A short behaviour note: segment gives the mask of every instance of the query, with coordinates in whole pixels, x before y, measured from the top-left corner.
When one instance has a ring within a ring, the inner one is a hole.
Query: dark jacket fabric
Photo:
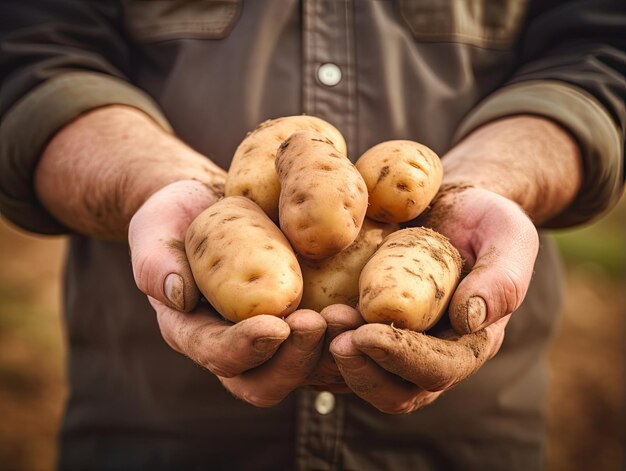
[[[0,204],[2,215],[24,228],[41,233],[69,232],[45,211],[34,192],[32,178],[40,154],[54,133],[82,113],[108,104],[125,104],[141,110],[227,170],[235,148],[248,131],[267,118],[306,113],[328,120],[344,134],[352,161],[368,148],[384,140],[405,138],[423,142],[441,155],[463,136],[490,120],[518,114],[535,114],[554,120],[569,130],[581,145],[585,181],[573,204],[550,223],[556,225],[584,223],[618,199],[624,180],[626,5],[620,1],[501,0],[497,2],[438,0],[160,0],[150,1],[6,0],[0,3]],[[60,469],[394,469],[452,470],[457,469],[539,469],[543,463],[547,380],[543,355],[560,307],[560,275],[554,249],[544,236],[528,298],[510,322],[502,351],[476,374],[423,410],[404,416],[384,415],[354,396],[337,396],[334,407],[327,415],[316,412],[317,391],[297,390],[276,408],[257,409],[233,398],[213,376],[171,350],[160,337],[152,307],[134,285],[126,246],[69,233],[65,299],[71,393],[61,436]],[[342,79],[332,87],[319,78],[319,67],[328,63],[337,65]]]

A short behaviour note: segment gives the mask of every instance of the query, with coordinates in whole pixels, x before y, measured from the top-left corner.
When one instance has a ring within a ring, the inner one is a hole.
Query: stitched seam
[[[445,34],[441,33],[437,33],[419,32],[415,27],[413,23],[409,18],[406,12],[411,8],[405,0],[399,0],[397,9],[404,22],[416,40],[451,42],[457,39],[464,39],[468,44],[480,47],[487,48],[491,47],[496,49],[505,48],[511,45],[515,39],[515,28],[509,28],[506,32],[506,37],[497,37],[488,35],[466,34],[459,32],[451,31]],[[523,15],[520,15],[520,21],[523,21]]]
[[[352,59],[355,57],[354,50],[354,42],[351,41],[351,34],[354,34],[354,19],[353,15],[354,3],[350,0],[345,0],[345,20],[346,42],[347,87],[348,95],[348,115],[347,119],[348,123],[349,142],[353,147],[348,149],[348,156],[355,151],[356,144],[355,121],[356,101],[355,84],[356,77],[355,74],[355,65]]]

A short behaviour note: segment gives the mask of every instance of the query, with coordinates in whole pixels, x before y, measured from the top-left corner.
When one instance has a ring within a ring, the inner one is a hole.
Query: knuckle
[[[404,401],[399,403],[394,402],[385,404],[376,405],[376,408],[380,411],[386,414],[393,415],[400,415],[409,413],[414,410],[413,405],[413,401]]]
[[[502,293],[503,297],[506,301],[506,308],[503,315],[509,314],[516,310],[521,304],[525,296],[526,288],[525,284],[522,278],[518,273],[507,270],[504,273],[502,288]]]
[[[169,328],[163,318],[164,312],[160,309],[156,309],[157,318],[157,322],[159,329],[161,335],[164,340],[168,346],[177,352],[184,353],[179,347],[177,341],[176,343],[175,337]]]
[[[200,363],[198,363],[213,374],[220,377],[227,378],[232,378],[238,375],[234,372],[226,367],[221,366],[209,361],[205,361]]]
[[[141,256],[139,251],[136,251],[132,254],[131,259],[132,267],[134,279],[137,286],[144,294],[149,294],[146,292],[147,284],[147,278],[146,271],[147,273],[146,262],[147,262],[146,258]]]
[[[387,404],[375,405],[377,409],[384,413],[392,415],[399,415],[408,414],[425,407],[435,401],[442,392],[436,392],[422,391],[409,399],[399,402],[392,402]]]
[[[223,378],[234,378],[248,369],[243,365],[241,361],[237,361],[229,356],[220,356],[209,352],[204,349],[199,349],[196,354],[197,362],[212,373]]]
[[[438,392],[433,392],[425,394],[423,396],[416,398],[414,406],[414,411],[425,407],[431,404],[438,398],[442,391]]]
[[[132,262],[133,274],[136,285],[143,293],[154,297],[162,301],[161,290],[157,285],[156,281],[158,277],[158,270],[156,269],[159,265],[160,256],[153,251],[146,252],[142,250],[136,250],[132,258]]]
[[[429,383],[422,384],[422,388],[430,392],[439,392],[448,389],[457,383],[458,383],[458,380],[446,377],[446,378],[440,377],[431,380]]]
[[[500,318],[512,313],[520,306],[525,296],[527,285],[519,273],[511,269],[501,268],[496,275],[494,286],[495,287],[496,303],[494,307],[496,308],[496,318]]]
[[[256,407],[265,408],[273,407],[278,404],[282,401],[284,397],[269,397],[256,393],[250,391],[246,391],[241,394],[240,398],[246,402]]]

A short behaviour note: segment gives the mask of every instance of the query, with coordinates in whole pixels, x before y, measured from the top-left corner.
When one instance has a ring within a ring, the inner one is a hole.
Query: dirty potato
[[[359,309],[367,322],[392,324],[396,327],[420,331],[425,331],[432,327],[442,316],[459,281],[462,265],[461,257],[458,252],[443,235],[426,228],[408,228],[396,232],[387,237],[362,270],[359,282]]]
[[[287,240],[277,227],[255,203],[243,197],[225,197],[204,211],[195,219],[187,230],[185,248],[194,278],[201,292],[216,310],[226,319],[235,322],[260,314],[286,316],[297,308],[302,294],[302,276],[296,257]]]
[[[334,255],[349,246],[356,238],[361,228],[367,208],[367,191],[364,181],[354,166],[344,154],[334,146],[331,140],[316,132],[302,131],[295,133],[281,145],[276,158],[276,169],[281,187],[279,206],[280,227],[298,253],[308,259],[321,259]]]
[[[345,304],[355,307],[358,301],[359,291],[358,283],[360,274],[367,261],[374,253],[386,236],[398,229],[398,225],[390,225],[371,221],[366,218],[357,239],[348,247],[332,257],[320,260],[299,259],[304,284],[302,300],[300,306],[320,312],[324,308],[333,304]]]
[[[426,209],[436,194],[442,182],[443,170],[439,157],[429,148],[416,142],[405,140],[394,140],[381,143],[369,149],[360,157],[355,165],[365,180],[368,189],[369,199],[368,217],[381,222],[403,222],[408,221],[416,217]]]
[[[342,154],[346,154],[346,144],[340,132],[330,124],[322,119],[310,116],[301,115],[284,117],[266,121],[250,132],[238,147],[233,157],[225,184],[225,196],[243,196],[249,198],[262,208],[265,212],[274,222],[278,224],[278,207],[280,186],[275,169],[276,152],[283,141],[296,131],[307,130],[320,133],[331,142]]]

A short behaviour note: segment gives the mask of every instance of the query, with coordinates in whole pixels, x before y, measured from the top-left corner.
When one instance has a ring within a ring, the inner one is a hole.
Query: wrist
[[[572,202],[578,191],[582,178],[582,167],[579,149],[573,137],[556,123],[541,117],[523,115],[506,118],[486,124],[476,130],[453,148],[442,159],[444,170],[443,185],[448,187],[469,186],[490,190],[516,202],[529,216],[535,224],[540,224],[552,218],[561,212]]]
[[[35,189],[41,201],[50,213],[69,228],[75,231],[108,239],[125,240],[130,219],[140,206],[154,193],[170,183],[181,180],[198,180],[218,195],[223,187],[225,172],[163,129],[144,113],[129,107],[121,106],[110,106],[95,110],[84,115],[67,125],[54,136],[44,151],[35,173]]]

